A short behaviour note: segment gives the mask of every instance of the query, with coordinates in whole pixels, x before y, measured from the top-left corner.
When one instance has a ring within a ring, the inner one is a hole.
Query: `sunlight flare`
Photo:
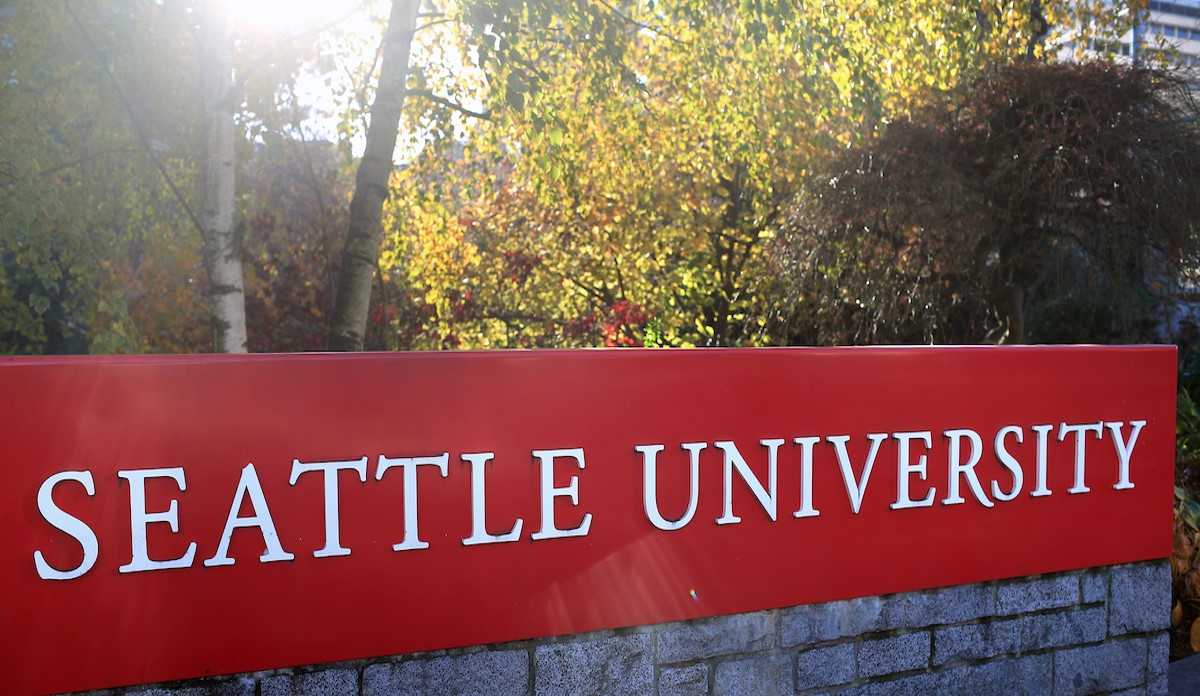
[[[234,25],[260,31],[294,32],[311,29],[338,22],[371,0],[220,0],[227,8],[229,19]]]

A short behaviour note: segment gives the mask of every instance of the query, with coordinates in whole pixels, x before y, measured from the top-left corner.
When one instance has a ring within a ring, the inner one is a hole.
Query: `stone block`
[[[1169,665],[1170,635],[1166,632],[1161,632],[1148,638],[1147,690],[1149,694],[1163,694],[1167,692]]]
[[[939,672],[925,672],[883,682],[873,682],[852,690],[853,696],[928,696],[932,694],[969,694],[973,696],[1040,696],[1050,693],[1050,654],[999,659],[979,665],[966,665]]]
[[[904,627],[916,628],[940,624],[959,623],[993,615],[995,603],[995,588],[987,585],[976,584],[943,588],[907,595],[905,599]]]
[[[939,673],[924,672],[886,681],[872,681],[836,693],[846,696],[929,696],[942,693],[939,689]]]
[[[1169,678],[1165,675],[1148,679],[1145,693],[1149,696],[1166,696],[1169,692]]]
[[[657,660],[661,664],[670,664],[727,655],[760,651],[772,647],[774,632],[771,617],[766,611],[756,613],[725,616],[682,623],[669,624],[658,628]]]
[[[997,607],[997,615],[1008,615],[1074,606],[1079,602],[1081,594],[1079,575],[1058,575],[1045,577],[1008,581],[998,586]]]
[[[1052,685],[1051,676],[1052,657],[1048,654],[1040,654],[994,660],[983,664],[960,667],[946,672],[941,681],[941,693],[969,693],[975,696],[1022,694],[1037,696],[1050,693]]]
[[[317,693],[330,696],[359,696],[359,682],[357,670],[347,669],[329,669],[305,673],[277,675],[261,679],[261,696],[304,696]]]
[[[529,687],[529,659],[526,651],[508,650],[439,657],[432,659],[413,659],[392,663],[381,663],[368,666],[363,672],[363,696],[379,696],[410,693],[455,695],[528,693]]]
[[[1085,604],[1105,602],[1108,600],[1109,588],[1108,589],[1109,577],[1108,568],[1087,569],[1081,577],[1082,589],[1082,602]]]
[[[982,623],[943,627],[935,630],[933,636],[933,665],[942,665],[952,662],[983,659],[1016,652],[1020,649],[1021,637],[1021,618],[1015,618]]]
[[[975,696],[1005,696],[1019,694],[1034,696],[1051,693],[1051,667],[1052,659],[1049,653],[996,660],[983,664],[959,667],[940,674],[938,693],[957,694],[971,694]]]
[[[708,667],[704,664],[696,664],[683,667],[662,669],[659,678],[659,685],[658,696],[691,696],[708,694]]]
[[[1109,613],[1109,633],[1116,636],[1132,633],[1166,630],[1169,626],[1171,603],[1171,576],[1168,561],[1158,561],[1150,563],[1115,567],[1111,571]]]
[[[928,668],[930,662],[931,652],[931,636],[929,632],[923,631],[891,637],[862,641],[859,645],[857,667],[859,676],[867,678]]]
[[[1146,676],[1147,641],[1142,637],[1112,641],[1095,645],[1061,650],[1054,653],[1054,694],[1080,694],[1119,690],[1144,685]]]
[[[855,696],[927,696],[933,694],[969,694],[973,696],[1040,696],[1051,693],[1051,657],[1047,654],[1004,658],[981,664],[960,666],[942,671],[921,673],[894,680],[873,682],[848,691]]]
[[[856,674],[855,647],[854,643],[844,643],[830,646],[814,648],[801,652],[797,655],[795,683],[797,689],[803,690],[849,683],[854,680]]]
[[[1023,627],[1022,650],[1028,651],[1047,648],[1080,645],[1104,640],[1107,634],[1107,613],[1105,607],[1099,606],[1085,609],[1075,609],[1059,612],[1027,615],[1022,617]]]
[[[256,686],[252,678],[244,677],[237,679],[226,679],[206,681],[198,684],[192,683],[186,686],[173,687],[168,685],[158,685],[143,689],[133,690],[125,692],[126,696],[255,696]],[[97,696],[101,693],[108,692],[89,692],[89,696]]]
[[[546,644],[537,647],[535,651],[536,668],[535,693],[548,695],[575,694],[643,694],[653,691],[654,668],[651,656],[651,643],[649,634],[632,634],[623,636],[584,641]]]
[[[714,696],[780,696],[793,694],[793,683],[790,654],[772,654],[721,662],[716,667],[714,677]]]
[[[781,630],[783,647],[811,644],[870,633],[892,630],[903,625],[903,598],[899,596],[885,597],[867,597],[791,608],[781,612]]]

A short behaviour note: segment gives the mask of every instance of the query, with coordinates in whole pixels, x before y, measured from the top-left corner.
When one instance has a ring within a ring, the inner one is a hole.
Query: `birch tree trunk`
[[[348,231],[338,278],[327,348],[338,351],[357,351],[363,348],[374,276],[382,234],[382,207],[388,193],[388,181],[393,168],[393,156],[405,90],[411,44],[421,0],[393,0],[382,56],[378,83],[371,109],[364,153],[357,172],[355,188],[351,203]]]
[[[234,226],[236,173],[235,146],[236,133],[234,109],[236,105],[231,43],[226,24],[226,11],[220,2],[209,0],[202,5],[200,67],[203,116],[203,164],[201,221],[205,263],[208,276],[208,297],[212,317],[214,352],[246,353],[247,345],[241,241]]]

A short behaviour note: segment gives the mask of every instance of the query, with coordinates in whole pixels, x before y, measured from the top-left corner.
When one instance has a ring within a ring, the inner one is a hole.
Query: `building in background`
[[[1200,0],[1178,0],[1162,1],[1152,0],[1134,27],[1114,41],[1089,40],[1084,55],[1118,55],[1125,59],[1139,59],[1164,58],[1168,64],[1186,69],[1194,83],[1200,76]],[[1078,44],[1069,41],[1063,47],[1060,56],[1067,59],[1075,57]]]
[[[1149,9],[1143,23],[1126,37],[1122,37],[1122,51],[1124,55],[1128,45],[1131,50],[1143,50],[1148,56],[1162,52],[1167,54],[1170,63],[1194,70],[1200,63],[1200,0],[1174,0],[1170,2],[1149,2]]]
[[[1119,61],[1137,60],[1170,67],[1188,83],[1194,96],[1200,97],[1200,0],[1177,0],[1163,1],[1151,0],[1131,29],[1116,37],[1115,33],[1106,39],[1089,39],[1082,48],[1077,37],[1065,32],[1058,50],[1060,60],[1115,57]],[[1164,281],[1169,288],[1162,302],[1157,330],[1162,341],[1200,345],[1200,269],[1193,269],[1180,277]]]

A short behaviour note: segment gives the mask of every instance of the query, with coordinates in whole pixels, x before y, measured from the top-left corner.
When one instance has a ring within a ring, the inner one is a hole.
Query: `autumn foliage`
[[[885,123],[900,124],[924,104],[1015,58],[1045,59],[1055,32],[1083,26],[1096,37],[1119,34],[1142,3],[836,0],[820,3],[671,0],[656,3],[462,0],[421,13],[408,66],[396,164],[383,199],[384,238],[373,273],[364,345],[373,349],[663,345],[676,346],[762,345],[784,342],[939,338],[954,332],[798,333],[781,270],[796,266],[776,244],[841,153],[871,141]],[[9,71],[0,106],[6,127],[0,146],[0,345],[7,352],[204,351],[213,347],[203,242],[195,220],[202,188],[195,3],[106,0],[92,3],[20,3],[0,13],[0,52]],[[319,349],[327,337],[345,242],[354,148],[369,121],[388,3],[367,2],[354,32],[334,25],[291,37],[232,28],[238,180],[235,206],[251,350]],[[945,286],[926,300],[951,306],[975,326],[992,306]],[[323,133],[313,135],[313,108],[301,94],[301,74],[323,78]]]
[[[1196,220],[1200,220],[1200,137],[1194,104],[1184,84],[1156,70],[1105,63],[1043,64],[1023,62],[993,70],[889,126],[880,137],[846,152],[795,204],[775,249],[781,275],[785,330],[792,341],[824,343],[930,342],[1115,342],[1152,340],[1165,316],[1163,310],[1196,260]]]

